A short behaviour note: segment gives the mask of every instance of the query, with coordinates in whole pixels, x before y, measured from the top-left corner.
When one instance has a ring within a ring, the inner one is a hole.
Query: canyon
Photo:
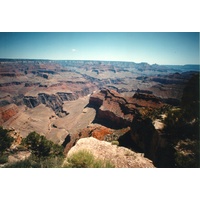
[[[35,131],[52,141],[65,147],[65,154],[67,154],[80,138],[93,137],[99,140],[110,142],[114,141],[118,141],[120,145],[144,154],[145,157],[156,163],[158,162],[157,157],[159,150],[167,146],[166,140],[162,138],[162,125],[160,129],[155,126],[150,119],[145,117],[145,113],[151,111],[161,109],[167,106],[180,106],[184,89],[190,78],[199,73],[199,69],[197,65],[178,66],[164,66],[155,64],[127,62],[107,61],[50,60],[0,59],[0,126],[9,129],[15,130],[20,133],[23,138],[27,136],[30,132]]]

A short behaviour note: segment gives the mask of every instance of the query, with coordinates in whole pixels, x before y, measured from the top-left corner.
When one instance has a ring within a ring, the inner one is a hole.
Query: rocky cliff
[[[33,108],[37,106],[41,103],[46,105],[46,106],[51,108],[55,113],[57,116],[62,117],[67,115],[68,114],[67,112],[63,110],[63,103],[59,96],[54,94],[50,95],[45,93],[39,93],[37,97],[29,96],[25,96],[23,99],[25,105],[30,108]]]
[[[137,112],[137,110],[135,110],[135,106],[132,104],[128,104],[130,103],[118,93],[113,90],[103,89],[98,93],[94,93],[96,94],[91,95],[89,103],[89,105],[94,107],[97,110],[97,114],[95,120],[97,122],[104,124],[109,127],[115,127],[120,128],[128,126],[130,124],[134,117],[133,113]]]
[[[154,161],[156,160],[156,155],[160,140],[159,139],[159,134],[152,123],[151,119],[143,119],[140,113],[140,109],[148,107],[152,109],[161,107],[163,105],[160,98],[158,98],[151,94],[144,94],[136,93],[133,97],[129,98],[125,98],[115,91],[106,89],[104,89],[99,92],[92,94],[90,98],[88,106],[93,106],[96,110],[96,116],[94,122],[98,123],[89,126],[81,131],[75,135],[69,134],[66,138],[63,144],[65,147],[65,153],[67,153],[74,144],[81,138],[87,137],[91,137],[91,136],[100,140],[114,141],[118,140],[120,145],[127,147],[131,149],[135,149],[139,152],[143,152],[145,156]]]
[[[77,152],[80,150],[86,150],[92,153],[95,157],[96,158],[105,160],[109,160],[116,168],[154,168],[154,166],[152,163],[152,161],[144,157],[141,153],[137,153],[126,148],[117,146],[105,141],[100,141],[92,137],[88,138],[83,138],[79,140],[78,141],[75,146],[71,148],[67,155],[67,158],[71,156],[72,154]]]
[[[106,89],[104,89],[99,92],[92,94],[90,98],[89,105],[96,109],[96,116],[94,122],[104,125],[104,126],[108,128],[97,127],[95,128],[90,126],[81,132],[80,134],[90,136],[98,138],[97,139],[110,141],[117,140],[119,141],[120,146],[124,146],[128,148],[137,150],[138,152],[142,152],[148,158],[154,161],[156,160],[156,156],[160,141],[159,133],[155,128],[153,124],[151,119],[148,118],[144,119],[140,111],[142,109],[152,109],[159,108],[163,106],[162,99],[155,96],[153,94],[136,92],[134,96],[130,98],[125,98],[115,91]],[[123,134],[117,133],[112,130],[118,130],[116,129],[122,130]],[[73,140],[75,145],[76,141]]]
[[[128,148],[137,150],[139,152],[143,152],[145,156],[153,161],[157,160],[156,159],[156,155],[160,140],[159,134],[153,125],[151,120],[149,119],[143,119],[138,117],[133,120],[130,131],[119,137],[119,144]]]
[[[123,135],[129,131],[130,129],[129,127],[121,129],[112,129],[102,125],[98,124],[90,124],[85,128],[81,130],[75,134],[68,134],[63,143],[63,145],[65,148],[65,154],[67,154],[71,147],[73,147],[79,139],[88,137],[92,137],[97,139],[100,140],[104,140],[109,142],[116,141],[120,138],[119,137]]]
[[[103,88],[100,92],[92,94],[90,98],[89,105],[97,109],[97,113],[96,117],[94,121],[105,125],[108,127],[115,128],[121,128],[125,127],[130,126],[135,116],[139,116],[140,115],[139,111],[141,107],[148,107],[155,108],[162,107],[163,105],[160,98],[157,97],[151,94],[145,94],[135,93],[135,95],[131,98],[125,98],[114,90],[104,89]]]
[[[67,111],[63,110],[63,101],[71,101],[76,100],[80,97],[86,96],[86,95],[90,94],[92,87],[91,89],[87,88],[84,88],[83,90],[72,92],[57,92],[56,94],[38,93],[37,96],[24,96],[23,98],[23,102],[27,107],[32,108],[36,107],[37,106],[42,103],[43,104],[44,104],[48,107],[49,107],[54,111],[57,116],[62,117],[63,117],[69,114]]]

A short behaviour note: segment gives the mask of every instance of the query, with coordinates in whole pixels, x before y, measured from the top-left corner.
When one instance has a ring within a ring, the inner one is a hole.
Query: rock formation
[[[65,153],[66,155],[71,148],[71,147],[75,145],[78,140],[82,138],[91,137],[95,138],[99,140],[104,140],[109,142],[116,141],[120,138],[119,137],[130,131],[130,129],[129,127],[121,129],[112,129],[102,125],[98,124],[90,124],[85,128],[81,130],[75,134],[68,134],[63,143],[63,145],[65,148]]]
[[[80,131],[79,135],[81,136],[85,136],[89,137],[91,136],[99,140],[104,140],[105,136],[113,133],[113,130],[104,126],[96,124],[92,124],[90,125],[86,128]]]
[[[152,123],[151,119],[143,119],[140,113],[140,109],[148,107],[152,109],[156,108],[160,108],[163,104],[160,99],[151,94],[144,94],[136,93],[133,97],[129,98],[125,98],[115,91],[106,89],[104,89],[99,92],[92,94],[88,106],[93,106],[96,110],[96,116],[94,121],[103,125],[94,124],[89,126],[81,131],[75,135],[68,135],[64,143],[65,149],[66,154],[72,146],[81,138],[88,137],[93,137],[102,140],[110,141],[110,142],[118,140],[120,145],[120,146],[124,146],[138,151],[144,153],[145,156],[154,161],[156,160],[156,155],[159,144],[159,134]]]
[[[125,127],[130,126],[135,116],[139,116],[140,115],[139,110],[141,107],[145,107],[158,108],[163,106],[163,105],[160,98],[158,98],[151,94],[145,94],[135,93],[135,95],[131,98],[125,98],[115,91],[113,90],[103,89],[98,93],[96,93],[92,94],[90,98],[89,105],[92,106],[97,109],[97,114],[95,120],[95,122],[97,122],[105,125],[112,128],[121,128]]]
[[[156,155],[157,149],[159,145],[159,135],[155,128],[154,127],[151,120],[149,119],[135,118],[132,123],[131,126],[131,130],[120,137],[119,140],[118,139],[120,145],[133,149],[137,150],[139,152],[143,152],[145,156],[146,157],[154,161],[156,160]]]
[[[117,168],[154,168],[154,165],[153,165],[151,160],[148,159],[143,157],[141,153],[135,153],[135,152],[123,147],[119,147],[108,142],[104,141],[100,141],[92,137],[88,138],[83,138],[79,140],[78,141],[75,146],[71,148],[67,155],[67,158],[73,154],[74,153],[79,151],[80,150],[86,150],[92,153],[95,157],[96,158],[110,161]]]
[[[3,107],[0,107],[0,125],[1,125],[5,122],[7,121],[14,116],[19,112],[18,107],[14,104],[10,104]]]
[[[134,105],[129,103],[126,99],[121,96],[120,95],[120,94],[113,90],[104,89],[97,93],[93,94],[90,98],[89,105],[94,107],[97,109],[97,113],[95,121],[104,124],[109,127],[121,128],[125,127],[129,125],[133,119],[134,116],[133,113],[137,112]]]
[[[23,100],[25,105],[30,108],[33,108],[37,106],[41,103],[45,104],[46,106],[51,108],[55,113],[57,116],[62,117],[67,115],[68,114],[67,112],[63,110],[62,104],[63,104],[62,100],[60,99],[58,95],[54,95],[54,94],[51,95],[43,93],[39,93],[37,97],[29,96],[24,96]]]

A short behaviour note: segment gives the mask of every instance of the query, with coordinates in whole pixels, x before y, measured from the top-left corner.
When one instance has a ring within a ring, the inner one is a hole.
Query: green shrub
[[[40,167],[43,168],[61,168],[61,167],[63,163],[64,157],[58,156],[54,157],[49,157],[43,158],[38,161],[40,163]]]
[[[193,168],[200,167],[199,164],[199,155],[200,157],[199,150],[199,141],[195,141],[188,139],[184,140],[180,140],[176,146],[175,149],[176,150],[175,155],[175,164],[177,167],[188,168]]]
[[[111,142],[112,145],[116,145],[119,146],[119,142],[115,140]]]
[[[0,127],[0,155],[1,155],[9,148],[10,148],[11,145],[14,139],[8,134],[9,131]]]
[[[56,156],[63,156],[63,147],[57,144],[54,144],[52,141],[48,140],[43,136],[42,136],[35,132],[31,132],[23,141],[23,145],[27,146],[27,148],[31,150],[33,154],[39,157]]]
[[[34,159],[30,158],[20,161],[12,163],[9,164],[4,167],[6,168],[39,168],[41,167],[40,163],[36,162]]]
[[[91,166],[94,161],[94,156],[90,153],[88,151],[82,150],[80,151],[75,153],[71,156],[68,159],[69,167],[76,168],[87,168]]]
[[[34,155],[31,155],[30,157],[24,160],[12,163],[9,164],[4,167],[9,168],[61,168],[62,162],[63,164],[64,157],[40,157],[40,158]]]
[[[1,156],[0,157],[0,164],[3,164],[8,162],[8,156],[7,155],[3,155]]]
[[[17,150],[20,151],[27,151],[27,148],[24,146],[20,144],[20,145],[17,146]]]
[[[67,164],[63,167],[74,168],[114,168],[114,165],[108,161],[97,159],[93,156],[93,154],[85,150],[81,150],[71,155],[67,160],[68,164]]]
[[[176,152],[175,155],[175,161],[176,167],[181,168],[198,168],[199,166],[199,162],[198,158],[196,158],[192,155],[187,155],[187,154],[185,155],[179,152]]]
[[[61,167],[62,164],[64,159],[64,147],[57,144],[54,144],[52,141],[48,140],[43,136],[35,132],[31,132],[27,137],[23,139],[21,145],[17,147],[19,151],[27,150],[27,149],[31,151],[32,153],[30,157],[24,160],[9,164],[5,167],[12,168],[56,168]]]
[[[104,160],[96,159],[93,164],[91,168],[114,168],[114,166],[110,161]]]

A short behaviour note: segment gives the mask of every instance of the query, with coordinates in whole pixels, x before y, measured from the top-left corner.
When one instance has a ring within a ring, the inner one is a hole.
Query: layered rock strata
[[[10,104],[3,107],[0,107],[0,125],[1,125],[5,122],[7,121],[18,113],[19,111],[18,107],[14,104]]]
[[[139,110],[141,107],[146,107],[157,108],[163,106],[163,105],[160,98],[158,98],[151,94],[143,94],[137,93],[131,98],[125,98],[115,91],[114,90],[102,89],[100,92],[92,94],[90,98],[89,105],[93,107],[97,110],[97,114],[95,120],[95,122],[97,122],[105,125],[112,128],[121,128],[125,127],[130,126],[135,116],[139,116],[140,115]]]

